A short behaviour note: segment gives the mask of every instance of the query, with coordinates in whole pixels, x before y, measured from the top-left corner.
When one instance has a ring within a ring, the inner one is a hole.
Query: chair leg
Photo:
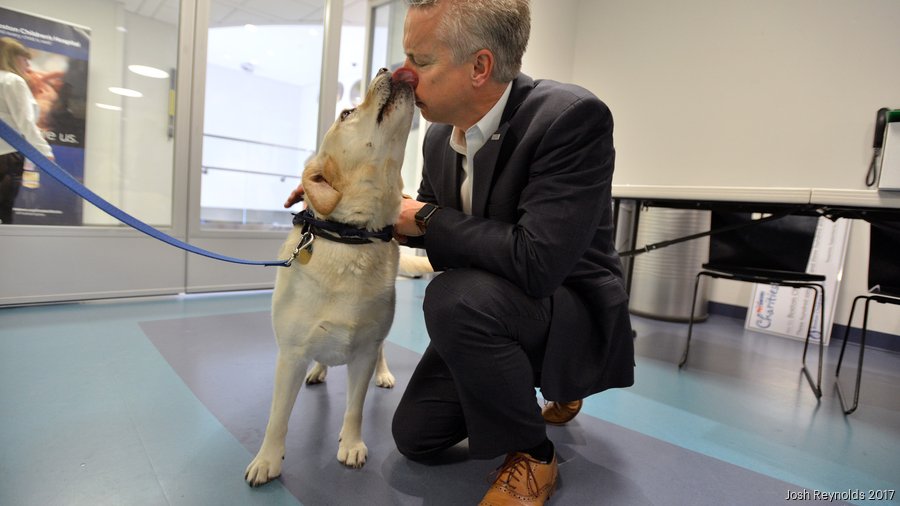
[[[824,335],[825,331],[824,318],[825,299],[824,286],[815,284],[807,286],[813,291],[814,295],[813,305],[811,311],[809,325],[802,356],[802,371],[806,377],[817,399],[821,399],[821,380],[824,351]],[[806,357],[809,343],[812,332],[812,326],[815,314],[815,310],[818,305],[816,301],[821,301],[820,320],[819,354],[818,361],[817,379],[814,381],[806,365]]]
[[[858,406],[865,345],[867,330],[867,322],[869,309],[869,305],[872,299],[867,296],[858,296],[854,301],[851,309],[851,313],[845,333],[844,340],[835,375],[835,383],[841,407],[846,416],[854,412]],[[854,390],[854,397],[852,406],[847,409],[845,400],[838,377],[845,349],[853,314],[856,304],[859,299],[865,299],[863,323],[861,333],[858,365]]]
[[[808,347],[813,321],[815,314],[815,310],[818,293],[817,289],[812,291],[814,291],[814,300],[809,316],[808,329],[806,337],[804,342],[804,346],[801,360],[805,370],[806,359]],[[809,289],[811,287],[804,287]]]
[[[689,319],[689,325],[686,343],[683,352],[683,354],[678,365],[680,369],[685,365],[688,356],[692,333],[692,329],[694,321],[695,308],[700,280],[700,278],[705,274],[701,272],[696,275],[693,293],[692,304]]]
[[[853,301],[851,305],[851,310],[845,330],[844,336],[838,362],[837,364],[835,376],[838,377],[843,359],[848,338],[853,319],[855,312],[856,306],[859,300],[866,298],[865,294],[856,297]]]
[[[851,309],[845,330],[840,353],[835,372],[835,385],[841,405],[842,409],[847,414],[839,379],[839,376],[851,327],[857,304],[860,300],[866,297],[864,294],[859,296],[855,297],[851,305]]]
[[[825,328],[825,309],[826,305],[825,294],[825,287],[820,285],[821,294],[820,319],[820,336],[818,350],[819,352],[817,370],[816,393],[817,399],[822,397],[822,378],[824,359],[824,335],[828,329]]]

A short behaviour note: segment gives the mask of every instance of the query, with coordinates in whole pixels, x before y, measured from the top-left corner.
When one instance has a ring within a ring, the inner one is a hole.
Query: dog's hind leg
[[[358,468],[364,466],[367,456],[367,447],[362,438],[361,431],[363,408],[369,382],[375,369],[379,344],[371,342],[371,348],[357,350],[352,358],[347,364],[348,380],[347,403],[342,428],[340,434],[340,442],[337,457],[339,461],[349,467]]]
[[[272,402],[269,418],[264,438],[259,452],[247,468],[245,472],[245,479],[249,485],[255,487],[267,483],[281,474],[289,418],[303,382],[304,375],[310,361],[304,356],[279,350],[277,357]]]
[[[374,376],[375,384],[379,387],[391,389],[397,384],[395,378],[389,369],[385,356],[382,343],[379,349],[379,353]],[[305,384],[312,385],[324,383],[328,371],[328,367],[318,362],[314,362],[305,379]]]
[[[389,369],[384,353],[384,340],[379,346],[378,355],[375,372],[375,384],[380,387],[385,388],[393,388],[395,384],[395,378]]]
[[[326,378],[328,367],[316,361],[310,370],[305,379],[305,383],[309,385],[320,384],[324,382]]]

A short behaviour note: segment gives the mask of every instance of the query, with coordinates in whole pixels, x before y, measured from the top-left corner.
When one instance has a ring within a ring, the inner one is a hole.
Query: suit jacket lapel
[[[440,166],[450,169],[443,172],[440,187],[440,194],[436,196],[440,205],[455,209],[461,209],[459,190],[461,179],[461,162],[462,156],[450,147],[449,143],[443,143],[443,160]]]
[[[489,137],[486,143],[474,156],[475,171],[474,169],[475,178],[473,182],[472,211],[473,216],[486,216],[486,207],[495,172],[498,170],[498,160],[506,133],[509,128],[509,123],[502,124],[497,131]]]
[[[472,214],[476,216],[486,216],[486,208],[495,173],[505,161],[500,159],[502,148],[507,139],[510,126],[510,121],[516,111],[525,99],[535,83],[531,78],[522,73],[513,82],[509,98],[503,113],[500,125],[497,131],[489,136],[485,144],[474,156],[475,176],[473,183]]]

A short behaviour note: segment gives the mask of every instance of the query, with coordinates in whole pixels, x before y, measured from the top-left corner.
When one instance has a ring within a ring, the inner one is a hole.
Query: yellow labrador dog
[[[383,68],[370,85],[362,105],[342,113],[326,134],[317,155],[305,166],[302,179],[308,209],[295,217],[295,226],[282,249],[282,258],[293,253],[292,265],[278,270],[273,296],[272,317],[278,349],[272,405],[261,449],[246,469],[245,479],[252,487],[261,485],[281,475],[288,421],[310,362],[317,361],[322,373],[325,366],[347,364],[348,378],[347,402],[337,455],[338,461],[350,467],[361,467],[367,459],[367,448],[361,437],[362,410],[369,381],[379,361],[380,383],[394,384],[383,358],[382,346],[393,320],[399,249],[392,237],[392,225],[398,218],[402,196],[401,164],[414,110],[415,74],[405,68],[392,73]]]

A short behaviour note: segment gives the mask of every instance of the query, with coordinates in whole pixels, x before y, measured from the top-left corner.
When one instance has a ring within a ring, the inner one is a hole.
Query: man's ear
[[[341,184],[338,180],[339,176],[336,163],[329,155],[322,158],[316,157],[306,166],[302,176],[302,184],[307,198],[314,210],[324,215],[328,215],[332,213],[342,197],[342,193],[335,188]]]
[[[475,53],[474,58],[475,58],[471,76],[473,87],[479,87],[488,82],[491,78],[493,72],[494,62],[494,55],[489,49],[483,49]]]

